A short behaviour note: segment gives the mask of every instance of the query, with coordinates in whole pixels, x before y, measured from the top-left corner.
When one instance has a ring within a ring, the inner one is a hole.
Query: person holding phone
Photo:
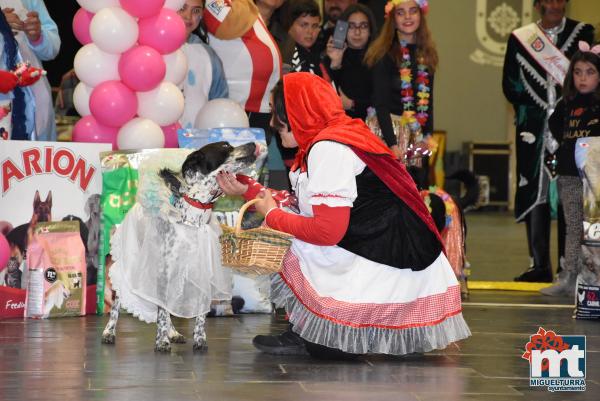
[[[330,38],[327,45],[325,63],[339,93],[345,111],[350,117],[365,119],[367,114],[367,109],[371,103],[372,85],[370,72],[363,60],[372,37],[372,30],[375,23],[374,17],[370,9],[361,4],[355,4],[348,7],[339,17],[338,24],[345,23],[347,28],[341,48],[335,41],[338,29],[336,28],[334,35]]]
[[[431,135],[433,128],[433,93],[434,75],[438,62],[438,56],[426,19],[428,8],[428,0],[390,0],[385,7],[387,17],[379,35],[370,46],[365,57],[366,64],[372,68],[373,96],[373,105],[376,111],[376,121],[381,131],[383,139],[397,157],[403,159],[404,155],[398,141],[398,130],[402,127],[410,129],[411,133],[422,133],[423,137]],[[420,187],[428,187],[427,168],[420,168],[413,177]]]

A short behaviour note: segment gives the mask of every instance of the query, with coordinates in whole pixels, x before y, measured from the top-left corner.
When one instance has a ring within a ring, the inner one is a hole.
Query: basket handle
[[[236,222],[235,229],[235,234],[238,235],[240,234],[242,230],[241,228],[243,217],[245,213],[248,208],[256,203],[262,199],[256,198],[247,202],[241,206],[238,215]]]

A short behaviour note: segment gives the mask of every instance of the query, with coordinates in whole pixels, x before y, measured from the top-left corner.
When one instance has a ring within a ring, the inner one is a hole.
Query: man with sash
[[[592,44],[594,37],[594,27],[565,17],[567,0],[534,0],[534,6],[542,19],[513,31],[508,41],[503,71],[503,91],[507,99],[515,108],[517,168],[517,188],[515,200],[515,214],[517,222],[525,221],[530,255],[532,262],[530,268],[517,277],[514,281],[535,282],[551,282],[553,277],[550,259],[550,247],[551,199],[557,199],[555,180],[556,176],[556,159],[554,154],[558,146],[550,134],[547,122],[561,96],[561,89],[571,56],[577,49],[580,39]],[[558,213],[559,259],[564,253],[564,220],[560,209]]]

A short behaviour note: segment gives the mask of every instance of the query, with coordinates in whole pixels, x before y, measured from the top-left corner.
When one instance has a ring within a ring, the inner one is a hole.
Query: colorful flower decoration
[[[411,0],[390,0],[385,6],[384,10],[386,18],[388,16],[390,12],[394,9],[394,7],[403,3],[410,1]],[[428,0],[415,0],[415,2],[419,7],[421,10],[422,14],[427,14],[429,9],[429,7]]]
[[[402,124],[410,127],[411,132],[415,133],[422,130],[426,123],[429,117],[429,102],[431,90],[429,86],[430,82],[427,66],[419,62],[417,66],[417,76],[416,80],[417,92],[417,99],[415,103],[412,70],[412,64],[410,52],[405,41],[401,41],[401,49],[402,61],[400,67],[401,89],[402,99],[403,105]]]

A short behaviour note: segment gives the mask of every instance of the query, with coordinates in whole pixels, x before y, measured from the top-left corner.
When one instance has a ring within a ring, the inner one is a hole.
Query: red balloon
[[[10,256],[10,248],[8,242],[4,236],[4,235],[0,233],[0,271],[2,271],[7,266]]]
[[[90,33],[90,24],[94,14],[82,8],[80,8],[74,16],[72,24],[73,31],[74,35],[79,42],[83,45],[87,44],[92,43],[92,39]]]
[[[119,74],[123,83],[133,90],[143,92],[152,90],[164,79],[166,72],[166,64],[161,54],[151,47],[147,46],[136,46],[124,53],[119,60]]]
[[[131,15],[138,18],[146,18],[157,14],[164,5],[165,0],[120,0],[121,7]]]
[[[113,146],[113,150],[117,150],[116,143],[117,136],[119,128],[105,126],[97,122],[97,121],[91,114],[80,119],[75,125],[73,131],[72,140],[73,142],[96,143],[111,143]]]
[[[90,112],[100,124],[117,128],[122,126],[129,121],[136,115],[138,107],[137,97],[135,93],[120,81],[104,81],[94,88],[90,96]]]
[[[179,148],[177,131],[181,128],[180,123],[175,123],[168,126],[161,127],[163,131],[165,137],[165,141],[164,148]]]
[[[139,33],[138,44],[152,47],[162,54],[172,53],[181,47],[184,43],[187,37],[186,27],[182,18],[175,11],[164,8],[156,15],[151,17],[140,19],[138,23],[139,27]]]

